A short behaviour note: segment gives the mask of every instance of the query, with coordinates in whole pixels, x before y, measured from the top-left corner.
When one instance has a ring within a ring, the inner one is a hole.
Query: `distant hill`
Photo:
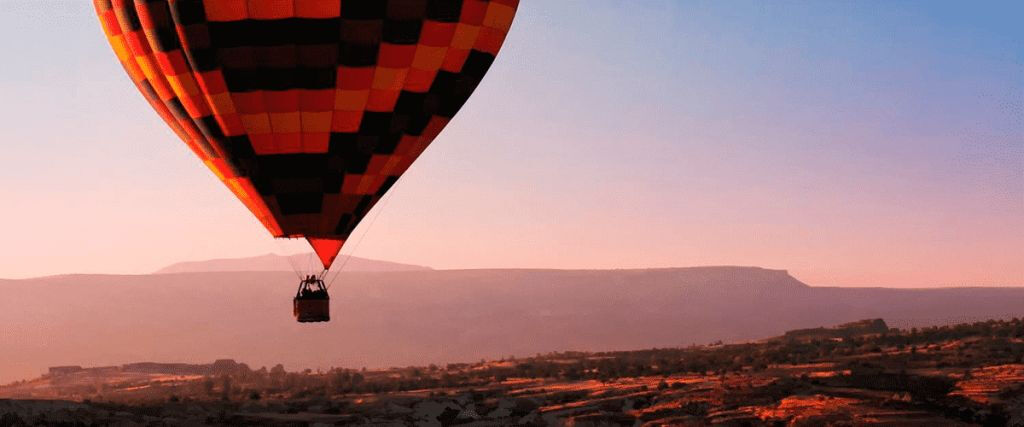
[[[1024,288],[955,288],[933,289],[844,288],[808,286],[783,271],[749,267],[703,267],[629,270],[530,270],[526,269],[438,270],[342,273],[331,289],[331,322],[324,324],[297,324],[292,317],[292,300],[296,284],[292,272],[216,272],[140,275],[72,275],[19,280],[0,280],[0,383],[37,376],[51,366],[71,365],[94,366],[118,365],[142,360],[198,363],[218,359],[246,360],[255,368],[282,363],[289,369],[420,365],[570,350],[622,350],[755,340],[781,335],[786,331],[878,318],[895,327],[956,323],[981,318],[1019,316],[1024,305]]]
[[[312,271],[320,267],[320,261],[311,253],[286,256],[274,254],[269,254],[253,257],[217,259],[199,261],[181,262],[170,265],[154,272],[154,274],[208,272],[235,272],[246,271],[261,272],[272,271],[276,272],[303,271]],[[344,263],[344,271],[380,272],[389,271],[418,271],[431,270],[430,267],[384,261],[355,257],[347,258],[339,258],[338,266]]]
[[[788,331],[781,337],[777,337],[772,339],[791,339],[807,341],[817,339],[833,339],[887,333],[890,329],[883,319],[867,319],[858,321],[846,323],[832,327],[824,327],[800,329]]]

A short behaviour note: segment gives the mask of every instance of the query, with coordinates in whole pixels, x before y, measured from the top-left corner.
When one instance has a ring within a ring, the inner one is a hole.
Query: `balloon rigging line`
[[[286,260],[289,264],[293,272],[299,280],[302,280],[301,274],[297,266],[292,258],[292,256],[286,253],[285,256]],[[281,240],[275,238],[274,241],[279,250],[284,251],[283,244]]]
[[[393,197],[401,180],[399,179],[383,197],[380,204],[379,208],[376,213],[367,225],[366,230],[361,235],[353,248],[342,263],[334,277],[328,282],[327,289],[330,289],[335,280],[339,277],[341,273],[360,245],[363,240],[375,223],[377,219],[381,216],[388,203]]]
[[[366,229],[360,236],[352,250],[347,255],[345,259],[339,267],[336,274],[327,284],[328,291],[330,288],[340,275],[360,245],[363,240],[382,213],[387,204],[391,198],[391,194],[386,194],[384,199],[381,203],[380,208],[367,225]],[[395,189],[393,187],[389,193],[393,193]]]

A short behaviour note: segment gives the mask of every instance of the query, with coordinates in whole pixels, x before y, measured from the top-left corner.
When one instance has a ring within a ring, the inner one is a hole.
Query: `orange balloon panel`
[[[137,87],[171,128],[230,189],[275,237],[306,237],[327,269],[357,224],[449,122],[473,92],[493,62],[510,27],[519,2],[515,0],[93,0],[102,25],[115,54]]]

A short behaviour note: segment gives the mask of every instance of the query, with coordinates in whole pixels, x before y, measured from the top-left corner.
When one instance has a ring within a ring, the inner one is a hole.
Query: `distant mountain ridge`
[[[202,364],[182,363],[136,362],[116,366],[84,367],[77,365],[70,365],[49,367],[46,376],[51,378],[64,377],[69,375],[85,373],[102,375],[109,372],[143,373],[180,375],[218,375],[235,373],[243,370],[248,371],[249,367],[243,363],[236,362],[232,359],[219,359],[211,363]]]
[[[623,350],[757,340],[794,330],[878,318],[897,328],[961,322],[965,320],[1019,316],[1024,305],[1024,288],[952,288],[930,289],[846,288],[808,286],[782,270],[747,267],[700,267],[686,268],[599,270],[491,269],[369,272],[347,271],[341,273],[331,289],[331,322],[322,325],[297,324],[291,314],[296,276],[288,272],[209,272],[142,275],[76,275],[0,281],[0,383],[36,376],[48,367],[72,364],[107,366],[143,360],[195,362],[229,358],[251,361],[256,366],[282,363],[291,368],[370,367],[421,365],[570,350]]]
[[[256,272],[305,271],[314,271],[320,267],[320,262],[313,253],[288,255],[268,254],[252,257],[216,259],[175,263],[155,271],[154,274],[209,272],[233,272],[252,271]],[[344,271],[382,272],[389,271],[426,271],[432,268],[423,266],[362,258],[353,256],[349,258],[339,258],[336,268],[344,265]]]

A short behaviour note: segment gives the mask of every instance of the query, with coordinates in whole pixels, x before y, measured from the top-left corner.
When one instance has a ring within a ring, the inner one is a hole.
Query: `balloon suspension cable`
[[[327,282],[327,289],[329,290],[332,285],[338,278],[347,264],[375,223],[385,209],[388,203],[393,197],[393,195],[396,191],[398,186],[401,182],[400,177],[386,194],[382,198],[380,204],[373,217],[367,225],[367,227],[358,239],[352,249],[347,255],[342,263],[336,271],[335,275]],[[323,272],[326,276],[327,269]]]
[[[285,257],[293,272],[300,281],[303,279],[302,275],[299,271],[299,269],[292,258],[292,256],[285,253]],[[281,241],[277,238],[273,239],[279,250],[286,252],[283,247]]]

